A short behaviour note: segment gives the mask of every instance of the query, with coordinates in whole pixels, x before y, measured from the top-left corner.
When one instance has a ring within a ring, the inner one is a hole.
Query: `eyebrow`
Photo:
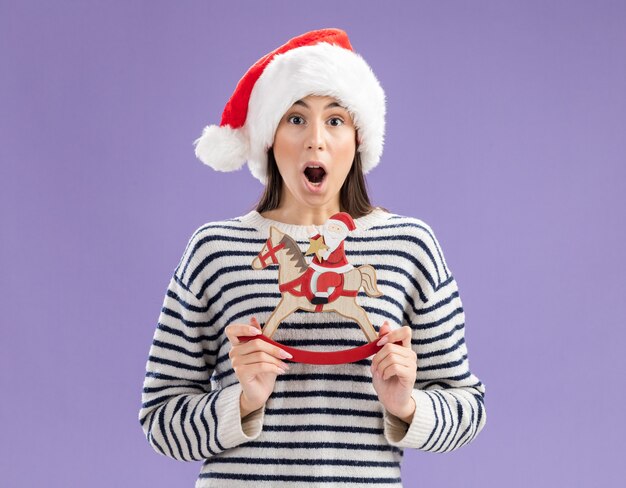
[[[325,109],[334,108],[336,107],[343,108],[341,105],[336,102],[332,102],[323,108]],[[302,100],[298,100],[292,105],[298,105],[303,106],[310,109],[309,105],[307,104]]]

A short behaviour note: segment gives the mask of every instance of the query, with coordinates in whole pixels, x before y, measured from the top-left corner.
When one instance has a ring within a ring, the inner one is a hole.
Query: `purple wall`
[[[448,455],[406,450],[403,468],[405,486],[486,487],[617,486],[625,446],[623,417],[626,326],[624,244],[626,157],[626,3],[605,1],[534,1],[378,2],[305,2],[17,1],[0,3],[0,252],[2,317],[0,347],[0,481],[7,487],[150,487],[193,486],[200,464],[179,463],[154,453],[136,421],[147,354],[167,283],[192,231],[202,223],[247,213],[262,190],[247,169],[231,174],[215,173],[194,158],[192,143],[205,124],[219,122],[220,112],[240,76],[254,60],[296,34],[320,27],[343,27],[378,75],[388,95],[388,132],[383,162],[368,177],[375,202],[401,214],[420,217],[435,229],[460,288],[467,319],[466,337],[472,370],[486,383],[487,426],[474,443]]]

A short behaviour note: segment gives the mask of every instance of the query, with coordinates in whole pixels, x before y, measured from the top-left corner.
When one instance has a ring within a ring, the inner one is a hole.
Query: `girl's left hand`
[[[417,356],[411,347],[411,328],[407,326],[393,330],[386,321],[379,330],[380,344],[385,345],[373,358],[371,368],[373,380],[373,386],[378,395],[380,401],[388,412],[410,424],[416,406],[411,394],[416,380],[417,366]],[[393,343],[401,341],[403,345]]]

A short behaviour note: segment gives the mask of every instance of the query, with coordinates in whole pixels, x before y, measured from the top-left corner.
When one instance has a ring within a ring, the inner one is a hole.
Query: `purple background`
[[[192,487],[200,467],[159,456],[146,442],[137,419],[145,363],[167,283],[193,230],[204,222],[241,215],[251,209],[263,188],[246,170],[228,174],[215,173],[194,158],[192,143],[206,123],[215,123],[240,76],[251,63],[292,36],[320,27],[342,27],[376,72],[388,95],[388,130],[382,163],[368,177],[374,201],[397,213],[420,217],[434,228],[461,289],[467,321],[466,335],[471,368],[486,385],[487,427],[472,444],[452,453],[437,454],[406,450],[403,471],[405,486],[529,487],[620,485],[624,450],[625,297],[624,232],[626,140],[626,3],[603,1],[364,2],[167,2],[1,1],[0,6],[0,215],[2,332],[0,343],[0,478],[3,486],[104,487]]]

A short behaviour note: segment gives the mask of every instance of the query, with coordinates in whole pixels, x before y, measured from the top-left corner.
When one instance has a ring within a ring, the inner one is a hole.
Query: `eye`
[[[297,115],[293,115],[288,118],[288,122],[296,125],[300,125],[304,124],[304,120],[301,116]]]
[[[344,122],[341,118],[337,117],[333,117],[328,121],[331,126],[336,127],[340,126],[344,124]]]

